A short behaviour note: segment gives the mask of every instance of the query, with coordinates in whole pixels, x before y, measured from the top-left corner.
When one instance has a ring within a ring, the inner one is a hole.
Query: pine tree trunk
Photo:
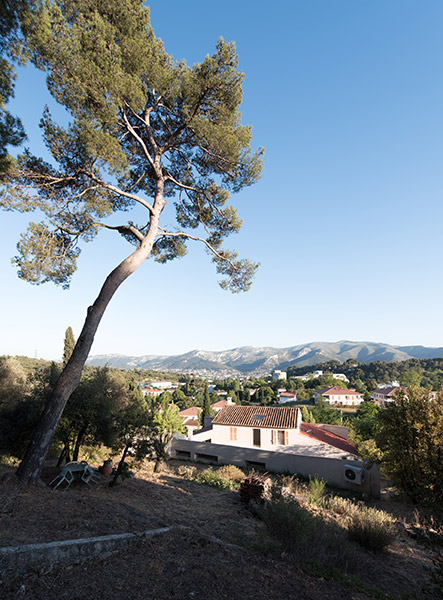
[[[84,425],[80,430],[77,436],[74,448],[73,457],[72,461],[78,461],[80,447],[81,447],[83,440],[84,437],[88,427],[88,425]]]
[[[93,305],[88,308],[86,319],[82,330],[69,361],[60,376],[50,397],[47,402],[42,416],[35,429],[31,440],[24,457],[17,471],[20,487],[36,483],[39,480],[44,461],[50,448],[53,437],[66,404],[69,398],[78,385],[84,365],[89,354],[100,321],[112,297],[122,282],[134,272],[150,254],[158,229],[158,215],[151,217],[151,226],[148,233],[138,248],[110,273]]]
[[[116,485],[118,477],[120,476],[123,470],[123,466],[125,462],[126,457],[130,447],[130,444],[127,444],[124,449],[122,456],[115,473],[113,478],[109,484],[109,487],[113,487]]]
[[[65,441],[64,444],[63,448],[60,454],[57,464],[57,468],[61,466],[64,458],[66,463],[70,462],[70,450],[69,441]]]

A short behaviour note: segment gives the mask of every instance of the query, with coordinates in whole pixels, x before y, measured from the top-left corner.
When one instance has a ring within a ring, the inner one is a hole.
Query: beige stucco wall
[[[230,440],[230,433],[231,427],[226,425],[219,425],[212,423],[212,431],[206,433],[206,439],[211,439],[212,443],[232,445],[251,448],[253,447],[253,427],[243,427],[239,426],[235,427],[237,434],[237,440]],[[272,431],[279,431],[266,428],[257,428],[260,432],[260,448],[266,450],[274,450],[280,446],[272,443]],[[296,429],[288,429],[288,441],[288,445],[294,444],[298,433]]]
[[[325,400],[331,404],[340,404],[344,406],[349,406],[360,405],[364,400],[362,396],[350,395],[331,395],[326,397],[325,396]]]
[[[215,464],[233,464],[243,467],[258,467],[268,471],[297,473],[307,476],[316,476],[339,488],[346,489],[357,492],[362,492],[374,497],[380,497],[380,477],[378,465],[367,467],[362,461],[349,459],[302,455],[289,452],[279,452],[202,442],[174,439],[170,448],[170,455],[174,457],[196,461],[205,461]],[[360,485],[346,481],[344,477],[345,464],[363,467],[365,471],[365,482]]]

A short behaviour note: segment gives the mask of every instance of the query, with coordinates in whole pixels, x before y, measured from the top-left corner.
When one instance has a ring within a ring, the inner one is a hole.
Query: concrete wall
[[[138,533],[117,534],[105,536],[26,545],[15,547],[6,547],[0,548],[0,573],[4,574],[12,572],[21,574],[31,569],[36,569],[48,564],[68,562],[80,562],[96,556],[103,558],[132,544],[139,542],[143,538],[150,537],[170,531],[173,527],[166,527],[153,530],[148,530]]]
[[[330,484],[339,488],[357,492],[361,492],[376,498],[380,496],[380,477],[378,465],[373,465],[370,469],[363,461],[348,459],[318,457],[271,451],[210,443],[174,439],[170,448],[170,453],[172,457],[194,461],[203,461],[212,464],[234,464],[241,467],[259,468],[268,471],[297,473],[307,476],[316,476],[325,480]],[[344,477],[345,464],[363,468],[365,473],[365,481],[360,485],[346,481]]]

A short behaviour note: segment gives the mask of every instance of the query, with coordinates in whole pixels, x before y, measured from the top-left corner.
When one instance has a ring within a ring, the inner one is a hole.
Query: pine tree
[[[141,0],[48,0],[42,7],[27,34],[28,47],[34,64],[46,71],[49,91],[71,115],[70,124],[64,128],[56,124],[48,110],[43,114],[42,127],[44,140],[52,155],[51,163],[27,153],[18,158],[16,170],[0,202],[5,208],[25,211],[37,209],[44,215],[41,223],[31,223],[19,243],[16,261],[20,277],[33,283],[53,282],[67,288],[76,268],[81,242],[92,242],[100,229],[123,236],[134,247],[130,254],[108,275],[95,302],[88,308],[86,320],[70,360],[60,377],[18,471],[21,484],[33,483],[38,478],[54,432],[68,398],[77,386],[100,321],[115,291],[149,256],[162,263],[184,255],[188,241],[199,241],[210,254],[218,272],[224,278],[219,285],[231,291],[248,290],[257,265],[222,247],[224,238],[240,230],[241,222],[234,207],[227,204],[230,192],[237,192],[258,180],[262,166],[262,150],[255,153],[251,151],[251,127],[240,125],[243,74],[239,72],[234,44],[219,40],[213,55],[190,67],[183,62],[175,63],[155,36],[150,24],[148,11]],[[139,225],[130,219],[118,225],[107,223],[106,218],[122,211],[122,220],[133,205],[146,212]],[[175,198],[176,227],[161,226],[162,213],[169,198]]]

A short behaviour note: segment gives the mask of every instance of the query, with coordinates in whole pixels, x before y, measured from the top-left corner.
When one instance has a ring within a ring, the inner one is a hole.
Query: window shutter
[[[276,431],[274,430],[272,430],[272,444],[275,445],[276,443]]]
[[[285,431],[285,445],[288,445],[288,431]]]

